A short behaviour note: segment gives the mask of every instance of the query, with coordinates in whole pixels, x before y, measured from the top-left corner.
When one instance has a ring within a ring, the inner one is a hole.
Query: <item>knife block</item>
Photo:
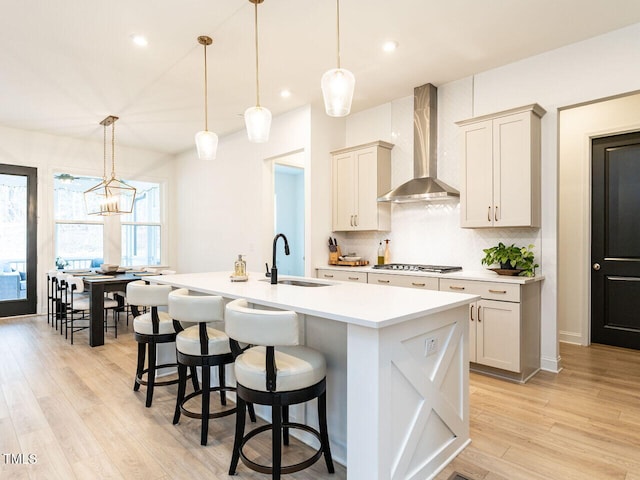
[[[338,245],[335,252],[329,252],[329,259],[328,264],[331,265],[337,265],[339,260],[339,258],[341,255],[341,250],[339,245]]]

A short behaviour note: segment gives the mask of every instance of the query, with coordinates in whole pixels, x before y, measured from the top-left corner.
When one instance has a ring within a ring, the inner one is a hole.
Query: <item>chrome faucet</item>
[[[272,260],[272,264],[271,273],[269,270],[268,263],[266,266],[266,272],[265,276],[271,279],[270,284],[277,284],[278,282],[277,272],[276,257],[276,250],[277,240],[281,237],[284,241],[284,250],[286,255],[290,255],[290,251],[288,241],[285,235],[280,233],[274,237],[273,244]]]

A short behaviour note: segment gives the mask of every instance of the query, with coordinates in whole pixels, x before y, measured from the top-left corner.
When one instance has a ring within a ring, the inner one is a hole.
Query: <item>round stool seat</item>
[[[135,317],[133,322],[134,330],[137,333],[148,335],[154,335],[151,312],[149,312],[136,317]],[[158,311],[159,323],[159,330],[157,334],[166,334],[175,333],[175,329],[173,324],[173,320],[167,312]]]
[[[176,349],[180,352],[188,355],[201,356],[201,349],[199,327],[197,324],[184,330],[177,335],[176,340]],[[208,344],[208,355],[219,355],[231,353],[228,336],[224,332],[207,326]]]
[[[277,371],[276,384],[276,392],[299,390],[317,384],[326,376],[326,365],[324,356],[313,349],[302,346],[276,347],[275,352],[275,362]],[[266,384],[266,373],[265,360],[266,350],[264,346],[259,346],[248,349],[236,358],[234,371],[238,383],[253,390],[262,391],[267,391]]]

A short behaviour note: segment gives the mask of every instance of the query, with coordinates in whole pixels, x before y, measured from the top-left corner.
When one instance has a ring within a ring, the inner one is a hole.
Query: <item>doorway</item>
[[[266,262],[271,263],[272,251],[272,240],[277,233],[282,233],[287,237],[291,253],[287,257],[280,249],[277,259],[279,275],[305,276],[306,246],[308,242],[306,237],[307,201],[307,188],[308,180],[305,168],[305,153],[303,149],[282,155],[266,159],[263,168],[263,219],[263,255]]]
[[[280,256],[278,268],[280,274],[298,276],[304,276],[304,213],[305,207],[304,196],[304,168],[276,163],[274,167],[274,230],[278,233],[284,233],[289,240],[290,250],[290,256]]]
[[[36,276],[37,268],[37,168],[0,164],[0,317],[19,315],[35,314],[37,305],[36,290],[37,280]]]
[[[636,349],[640,349],[640,265],[640,167],[640,131],[594,139],[592,143],[592,201],[591,282],[591,342]]]

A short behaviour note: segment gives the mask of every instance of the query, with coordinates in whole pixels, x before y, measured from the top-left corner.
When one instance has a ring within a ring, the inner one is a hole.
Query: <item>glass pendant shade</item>
[[[355,77],[350,71],[340,68],[336,68],[326,71],[321,79],[321,86],[327,115],[334,117],[340,117],[347,116],[350,112],[354,92],[355,82]]]
[[[198,156],[200,160],[205,160],[210,161],[216,159],[218,140],[218,135],[213,132],[205,130],[196,133],[195,138]]]
[[[266,108],[257,106],[255,107],[250,107],[245,111],[244,116],[248,137],[249,141],[255,143],[264,143],[268,141],[269,137],[272,115],[270,111]]]

